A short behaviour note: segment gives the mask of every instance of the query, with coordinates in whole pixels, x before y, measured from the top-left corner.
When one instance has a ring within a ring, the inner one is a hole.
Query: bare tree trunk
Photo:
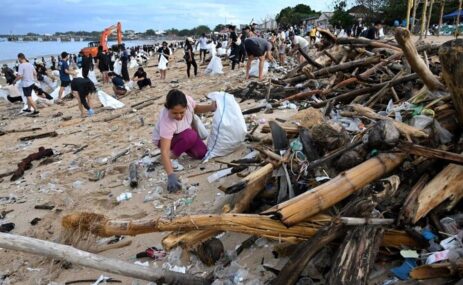
[[[406,28],[409,29],[410,29],[410,15],[413,3],[413,0],[408,0],[407,10],[406,23]]]
[[[459,34],[459,27],[461,14],[462,8],[462,3],[463,1],[461,0],[459,0],[459,4],[458,15],[457,20],[455,33],[455,37],[458,38]]]
[[[445,4],[446,0],[441,0],[440,14],[439,23],[438,32],[437,36],[441,36],[440,35],[441,28],[443,24],[443,19]]]
[[[413,22],[412,20],[410,31],[413,33],[415,26],[416,18],[416,14],[418,6],[419,6],[420,0],[414,0],[413,12],[412,19],[413,17]]]
[[[428,0],[424,0],[424,4],[422,13],[421,22],[420,35],[419,39],[421,40],[425,31],[426,23],[426,16],[427,12]]]
[[[433,6],[434,2],[434,0],[431,0],[429,10],[426,26],[426,29],[425,38],[427,37],[427,33],[429,30],[430,23],[431,19]]]
[[[24,252],[30,254],[34,254],[68,261],[72,263],[103,271],[144,280],[151,281],[161,284],[169,284],[182,285],[180,284],[196,285],[211,284],[207,280],[196,276],[159,269],[152,268],[148,268],[123,261],[102,256],[76,249],[70,246],[64,245],[42,240],[11,234],[0,233],[0,247],[7,249]]]

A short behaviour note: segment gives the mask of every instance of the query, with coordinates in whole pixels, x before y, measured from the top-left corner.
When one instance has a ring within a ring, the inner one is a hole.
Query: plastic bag
[[[115,73],[119,75],[121,75],[121,73],[122,65],[120,60],[116,60],[114,64],[114,68],[113,69],[114,73]]]
[[[212,75],[223,74],[223,66],[220,58],[214,55],[211,60],[206,69],[205,70],[205,74]]]
[[[217,109],[214,114],[211,131],[207,143],[208,151],[204,160],[206,161],[213,157],[224,156],[233,152],[244,142],[247,132],[246,124],[239,105],[235,100],[233,95],[223,92],[215,92],[208,94],[208,98],[216,101]]]
[[[100,101],[104,107],[109,107],[115,109],[121,108],[124,107],[124,103],[112,97],[103,91],[99,90],[97,93],[98,97]]]
[[[437,135],[441,144],[446,144],[452,141],[453,137],[452,133],[450,133],[447,129],[443,128],[437,120],[434,120],[434,122],[433,126],[435,134]]]
[[[256,60],[252,62],[251,67],[249,73],[250,76],[253,77],[259,77],[259,60]],[[263,72],[263,76],[265,76],[267,74],[269,66],[269,64],[266,60],[264,63]]]
[[[96,77],[95,71],[91,70],[93,71],[89,71],[88,78],[96,85],[100,84],[99,83]]]
[[[164,55],[161,55],[159,60],[158,69],[161,70],[165,70],[167,69],[167,65],[168,61],[165,57]]]
[[[50,95],[52,96],[54,100],[58,99],[59,95],[59,93],[60,87],[57,87]],[[64,89],[62,97],[64,97],[71,93],[71,88],[72,87],[68,86]]]
[[[195,114],[193,118],[192,126],[197,132],[201,139],[204,140],[209,136],[209,133],[199,116]]]
[[[218,48],[217,50],[217,54],[218,56],[222,56],[227,55],[227,50],[224,48]]]
[[[417,115],[412,118],[411,123],[414,127],[422,130],[426,128],[432,124],[433,120],[433,118],[423,115]]]
[[[130,69],[138,68],[138,64],[135,58],[131,57],[130,61],[129,68]]]

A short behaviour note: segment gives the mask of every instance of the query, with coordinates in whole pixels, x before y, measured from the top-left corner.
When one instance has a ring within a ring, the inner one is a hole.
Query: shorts
[[[287,45],[283,44],[281,46],[280,44],[279,50],[279,54],[286,54],[286,46]]]
[[[61,81],[61,82],[60,86],[63,87],[68,87],[71,83],[71,81]]]
[[[125,87],[117,86],[115,86],[116,90],[125,91],[127,91]]]
[[[207,49],[200,49],[200,53],[201,52],[207,53]]]
[[[262,48],[257,44],[253,41],[247,39],[246,41],[245,39],[245,48],[247,55],[251,55],[256,57],[260,57],[264,55],[265,55],[266,50],[262,50]]]
[[[23,89],[24,96],[27,97],[31,97],[34,86],[34,84],[33,84],[30,86],[21,88]]]

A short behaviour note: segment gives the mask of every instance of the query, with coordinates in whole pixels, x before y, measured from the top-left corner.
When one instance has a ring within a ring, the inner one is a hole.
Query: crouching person
[[[96,93],[96,89],[94,83],[90,79],[86,78],[82,78],[74,78],[71,83],[71,88],[73,96],[77,99],[79,103],[79,107],[82,117],[90,116],[94,115],[94,111],[91,107],[89,103],[89,95],[92,93]]]
[[[153,87],[150,79],[148,78],[146,73],[142,67],[139,67],[137,71],[135,73],[132,79],[135,82],[137,82],[137,84],[140,90],[147,86]]]
[[[178,159],[184,153],[195,159],[202,159],[206,155],[207,147],[198,135],[197,131],[192,128],[193,117],[195,113],[201,113],[212,112],[216,110],[216,102],[208,105],[197,105],[191,97],[185,95],[181,90],[173,89],[167,95],[165,104],[159,115],[159,117],[153,132],[153,143],[159,147],[161,151],[161,160],[168,177],[167,188],[169,192],[174,192],[181,189],[181,185],[175,173],[173,172],[184,170],[183,166],[179,164]]]
[[[125,84],[123,78],[113,72],[109,72],[108,75],[113,85],[113,87],[112,85],[113,91],[117,97],[122,96],[123,96],[127,93],[127,89],[125,88]]]

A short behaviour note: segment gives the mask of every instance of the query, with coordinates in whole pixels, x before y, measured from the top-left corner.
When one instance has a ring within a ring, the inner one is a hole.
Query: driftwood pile
[[[288,262],[281,268],[266,268],[275,275],[265,282],[272,284],[380,284],[417,284],[413,280],[433,279],[430,284],[452,284],[463,278],[463,256],[457,254],[462,251],[463,221],[460,201],[463,196],[463,144],[461,133],[463,118],[463,40],[455,40],[440,46],[412,42],[408,30],[398,29],[395,34],[396,40],[382,41],[346,38],[338,39],[326,33],[323,49],[306,54],[300,51],[307,60],[281,78],[262,83],[251,83],[244,89],[228,90],[243,100],[266,99],[264,105],[242,112],[246,114],[268,111],[289,101],[299,106],[299,112],[287,122],[271,122],[261,130],[268,135],[250,134],[251,146],[260,153],[251,163],[236,161],[229,164],[247,173],[239,182],[219,187],[227,198],[216,213],[147,220],[116,220],[94,213],[76,213],[65,216],[62,221],[63,229],[94,233],[99,236],[130,235],[164,231],[173,232],[163,239],[164,250],[170,250],[180,246],[197,254],[203,264],[228,266],[230,261],[223,260],[223,247],[216,236],[223,231],[244,233],[253,236],[236,250],[237,255],[258,236],[280,241],[273,249],[274,253]],[[175,284],[211,284],[215,276],[192,279],[169,275],[163,282]],[[413,267],[401,274],[391,269],[409,261],[410,252],[420,256],[413,259]],[[448,248],[446,259],[426,265],[426,257]],[[453,236],[457,243],[445,249],[439,242]],[[319,274],[314,275],[306,268],[316,266]]]

